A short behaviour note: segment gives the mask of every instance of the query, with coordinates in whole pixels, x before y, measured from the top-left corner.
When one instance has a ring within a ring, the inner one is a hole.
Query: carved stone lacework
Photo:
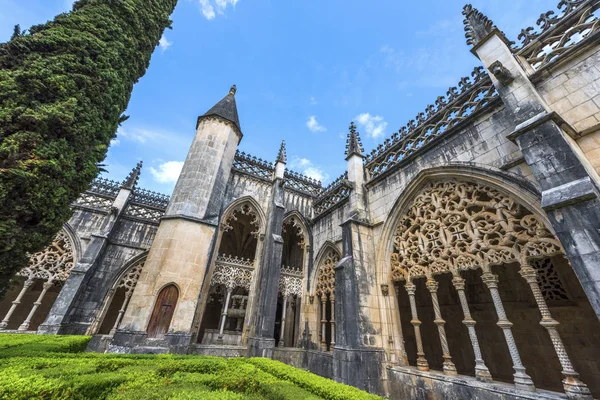
[[[250,233],[250,234],[256,238],[258,238],[260,231],[260,227],[258,213],[253,206],[249,203],[243,203],[237,205],[230,213],[226,220],[222,224],[222,228],[224,232],[230,231],[234,227],[230,224],[234,221],[237,221],[237,215],[247,215],[253,217],[249,224],[255,226],[256,230]]]
[[[291,295],[298,296],[302,296],[302,278],[300,277],[289,275],[284,275],[282,274],[279,280],[279,284],[278,288],[283,297],[286,298]]]
[[[129,270],[127,274],[125,274],[119,282],[116,288],[124,288],[126,291],[126,295],[130,295],[133,291],[139,279],[142,270],[145,263],[140,263]]]
[[[537,274],[537,282],[543,296],[546,301],[569,300],[569,298],[560,279],[552,261],[548,258],[531,261],[531,265],[535,270]]]
[[[69,275],[73,267],[73,252],[71,243],[66,234],[62,229],[56,236],[50,246],[43,250],[31,256],[29,265],[16,274],[30,279],[38,278],[51,282],[64,282]]]
[[[376,177],[405,160],[436,139],[445,134],[460,123],[464,121],[487,105],[498,96],[494,86],[482,66],[475,68],[470,77],[463,77],[459,82],[458,87],[452,87],[447,91],[446,96],[439,96],[434,105],[428,105],[424,112],[419,113],[415,119],[409,121],[407,125],[394,134],[371,152],[365,159],[365,166],[371,179]]]
[[[543,13],[537,21],[538,32],[532,26],[522,30],[518,37],[522,42],[522,47],[518,54],[524,57],[535,70],[539,69],[555,59],[578,43],[600,30],[600,2],[596,1],[589,2],[584,0],[563,0],[558,4],[559,14],[550,11]]]
[[[308,195],[316,196],[323,190],[321,182],[293,171],[288,170],[286,169],[284,173],[285,180],[285,187],[305,193],[310,194]]]
[[[318,274],[318,280],[316,292],[318,297],[323,297],[327,295],[335,295],[335,274],[334,267],[340,262],[340,257],[336,251],[332,249],[328,249],[325,254]]]
[[[240,287],[249,290],[253,272],[253,269],[243,266],[238,266],[216,263],[212,279],[210,285],[212,286],[222,284],[230,291],[237,287]]]
[[[155,207],[164,211],[167,207],[170,199],[170,196],[156,192],[143,189],[135,189],[132,197],[132,201],[136,203],[150,206]]]
[[[492,188],[481,184],[456,181],[445,181],[428,183],[416,197],[411,206],[400,220],[393,240],[394,250],[391,256],[392,280],[409,280],[420,277],[429,277],[446,272],[480,268],[486,269],[490,266],[514,262],[518,262],[522,265],[528,264],[530,260],[539,259],[564,253],[559,243],[536,216],[512,199]]]
[[[115,198],[118,194],[121,186],[119,182],[114,181],[103,178],[96,178],[92,183],[87,191],[89,192],[98,194]]]
[[[252,269],[254,266],[255,260],[252,259],[235,256],[223,254],[217,256],[217,263],[225,264],[229,264],[239,266],[251,267]]]
[[[297,243],[300,248],[305,249],[307,245],[305,238],[305,233],[303,230],[302,226],[299,222],[296,217],[292,216],[283,222],[282,232],[286,233],[289,229],[295,232],[295,236],[296,234],[298,240]]]
[[[234,160],[232,168],[237,171],[263,179],[271,181],[274,170],[272,165],[263,160],[244,152],[237,151]]]
[[[158,223],[160,219],[164,214],[165,209],[159,209],[142,205],[140,205],[130,202],[127,206],[124,213],[127,217],[128,216]]]
[[[352,189],[352,185],[348,180],[347,172],[346,172],[336,179],[329,185],[328,185],[314,202],[313,206],[315,217],[330,209],[339,203],[346,200],[349,196]]]
[[[110,211],[114,201],[114,198],[109,198],[97,195],[94,193],[89,192],[85,192],[80,195],[80,197],[76,200],[75,204],[81,206],[94,208],[105,211]]]

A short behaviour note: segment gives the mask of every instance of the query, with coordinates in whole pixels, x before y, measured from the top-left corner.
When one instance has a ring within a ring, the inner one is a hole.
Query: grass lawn
[[[154,399],[259,400],[343,399],[372,400],[381,398],[349,386],[341,384],[269,359],[259,358],[246,359],[240,358],[231,359],[203,356],[151,355],[124,355],[89,353],[83,352],[90,338],[83,336],[63,336],[12,334],[0,334],[0,399],[129,399],[150,400]]]

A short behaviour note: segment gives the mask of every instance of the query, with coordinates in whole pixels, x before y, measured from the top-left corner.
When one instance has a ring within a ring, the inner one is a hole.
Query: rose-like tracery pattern
[[[560,243],[537,217],[524,207],[506,195],[491,187],[481,184],[456,181],[430,182],[423,188],[399,222],[393,240],[394,249],[391,256],[392,280],[410,280],[414,278],[431,276],[445,272],[481,268],[487,269],[492,265],[516,262],[526,265],[529,261],[563,253]]]
[[[29,265],[16,274],[31,279],[38,278],[48,281],[57,282],[62,282],[66,280],[70,273],[73,267],[73,252],[72,245],[65,231],[61,230],[56,236],[51,244],[45,249],[31,256]]]
[[[327,249],[327,250],[322,260],[318,275],[317,289],[316,291],[318,296],[335,295],[335,273],[334,268],[340,260],[339,254],[334,249]]]

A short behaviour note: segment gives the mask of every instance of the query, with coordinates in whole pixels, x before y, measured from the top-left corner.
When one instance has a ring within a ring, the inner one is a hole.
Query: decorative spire
[[[198,124],[202,117],[205,117],[213,115],[220,117],[233,123],[238,129],[241,134],[241,131],[237,109],[235,98],[235,94],[237,90],[236,85],[232,85],[230,89],[229,93],[221,100],[214,106],[202,116],[198,120]]]
[[[287,157],[285,144],[285,140],[283,140],[280,147],[276,161],[276,163],[279,162],[283,163],[284,165],[287,161]]]
[[[137,185],[141,171],[143,161],[139,161],[136,166],[132,170],[123,182],[122,185],[123,188],[133,190],[136,185]]]
[[[481,41],[493,31],[497,30],[492,21],[475,8],[474,9],[470,3],[464,6],[462,14],[466,17],[463,21],[467,45],[477,46]]]
[[[363,149],[361,140],[359,134],[356,130],[356,127],[353,121],[352,121],[349,128],[349,133],[347,137],[346,148],[346,153],[347,160],[351,155],[355,154],[363,158]]]

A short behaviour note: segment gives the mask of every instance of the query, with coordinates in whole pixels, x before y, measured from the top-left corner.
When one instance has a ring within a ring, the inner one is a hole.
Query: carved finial
[[[356,129],[354,122],[352,121],[349,128],[349,133],[347,137],[346,148],[346,154],[345,152],[347,158],[354,154],[358,155],[362,157],[363,155],[363,149],[361,140],[359,134]]]
[[[283,140],[280,147],[276,161],[276,162],[280,162],[285,164],[287,161],[287,157],[285,144],[285,140]]]
[[[143,161],[139,161],[136,166],[132,170],[123,182],[121,187],[132,190],[136,185],[137,185],[141,171]]]
[[[235,84],[231,86],[230,90],[229,95],[234,96],[236,94],[237,88]]]
[[[463,23],[465,25],[464,29],[466,33],[465,34],[467,44],[474,46],[478,45],[482,39],[483,39],[492,32],[496,28],[491,20],[484,15],[470,4],[464,6],[462,14],[465,16]]]

